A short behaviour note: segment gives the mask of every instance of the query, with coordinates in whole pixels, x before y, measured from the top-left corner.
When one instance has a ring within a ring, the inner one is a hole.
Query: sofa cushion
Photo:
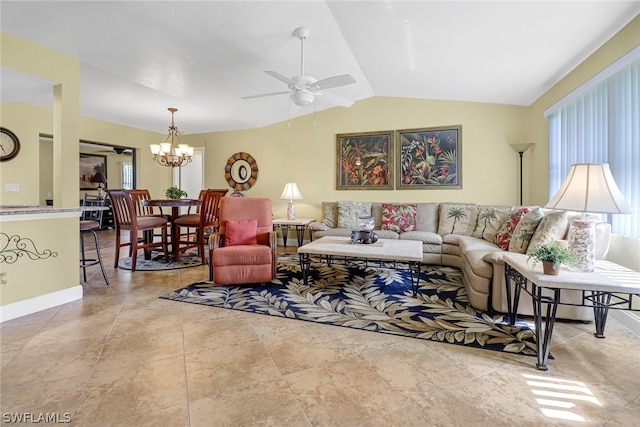
[[[442,203],[439,209],[439,219],[438,234],[442,235],[451,234],[455,234],[471,236],[476,226],[478,215],[478,205],[474,204],[448,203]]]
[[[371,215],[374,219],[375,220],[375,224],[374,229],[379,230],[382,228],[382,203],[378,202],[372,202],[371,205]]]
[[[375,230],[376,235],[377,234],[379,238],[386,239],[399,239],[399,233],[389,230]]]
[[[513,232],[521,218],[530,210],[526,207],[522,207],[515,210],[510,214],[495,234],[493,242],[505,250],[509,250],[509,244],[512,237]]]
[[[338,201],[338,228],[345,228],[351,230],[359,230],[359,216],[371,216],[371,202],[351,201]]]
[[[472,235],[474,237],[483,239],[492,242],[495,235],[498,229],[504,222],[513,209],[513,207],[509,206],[488,205],[479,206],[479,212],[476,227]]]
[[[439,211],[440,203],[432,202],[427,203],[417,203],[416,226],[416,230],[437,233],[439,221]]]
[[[487,249],[476,249],[472,250],[466,250],[462,252],[462,256],[466,263],[476,275],[486,278],[491,279],[493,275],[493,265],[482,258],[487,254]],[[493,251],[501,250],[494,246]],[[482,240],[486,243],[491,243],[486,241]]]
[[[532,207],[529,212],[523,216],[516,226],[509,244],[509,252],[525,253],[529,245],[529,243],[544,215],[542,209],[538,207]]]
[[[541,221],[535,231],[530,241],[526,253],[529,253],[530,249],[537,246],[553,242],[556,240],[563,239],[566,234],[568,227],[568,215],[566,211],[553,211],[547,213]]]
[[[326,225],[329,228],[336,228],[338,223],[338,206],[337,202],[326,202],[322,201],[322,223]]]
[[[443,237],[437,233],[425,231],[411,231],[400,234],[399,238],[402,240],[416,240],[421,241],[426,244],[441,245],[443,242]]]
[[[417,208],[416,204],[396,204],[382,203],[382,230],[389,230],[397,232],[416,231],[416,216]]]

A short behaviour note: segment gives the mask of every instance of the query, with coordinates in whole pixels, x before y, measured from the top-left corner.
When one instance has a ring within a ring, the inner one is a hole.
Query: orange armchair
[[[273,230],[271,200],[265,198],[225,197],[220,201],[219,222],[219,231],[211,236],[209,244],[209,280],[217,284],[236,284],[263,283],[272,280],[276,275],[276,236]]]

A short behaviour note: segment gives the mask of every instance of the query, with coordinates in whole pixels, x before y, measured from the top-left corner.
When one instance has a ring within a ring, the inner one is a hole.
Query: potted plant
[[[170,199],[179,199],[188,196],[187,192],[175,186],[172,186],[165,191],[165,196]]]
[[[539,262],[542,262],[544,274],[557,275],[561,264],[572,265],[576,263],[577,259],[577,255],[572,250],[560,246],[554,243],[545,244],[533,247],[529,253],[529,259],[533,259],[532,268]]]

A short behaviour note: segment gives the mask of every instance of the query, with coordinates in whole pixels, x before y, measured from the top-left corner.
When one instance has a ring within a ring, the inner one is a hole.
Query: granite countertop
[[[13,215],[36,214],[58,213],[69,212],[81,212],[81,207],[61,208],[57,208],[50,206],[43,206],[35,204],[25,204],[23,205],[0,205],[0,215]]]

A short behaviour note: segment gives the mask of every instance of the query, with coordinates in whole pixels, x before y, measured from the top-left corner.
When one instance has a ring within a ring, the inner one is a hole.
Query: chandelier
[[[180,139],[180,132],[174,123],[174,113],[179,110],[171,107],[167,110],[171,112],[171,123],[168,135],[164,143],[160,144],[151,144],[150,149],[153,155],[153,160],[164,166],[171,167],[181,167],[191,161],[193,156],[194,148],[182,143]],[[178,142],[177,146],[174,146],[174,139]]]

